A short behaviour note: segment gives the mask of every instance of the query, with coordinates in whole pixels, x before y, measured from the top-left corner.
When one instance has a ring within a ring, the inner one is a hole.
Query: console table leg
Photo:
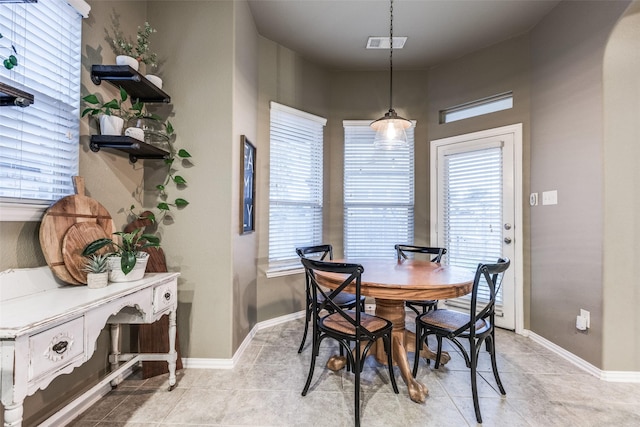
[[[9,405],[5,405],[4,412],[4,427],[19,427],[22,425],[23,411],[23,401]]]
[[[111,351],[111,370],[113,371],[118,368],[120,352],[120,324],[110,324]],[[118,377],[111,381],[111,386],[116,387],[121,382],[122,378]]]
[[[169,331],[168,329],[169,341],[168,366],[169,374],[169,392],[173,389],[176,383],[176,371],[177,361],[176,340],[176,326],[177,322],[176,317],[176,311],[174,310],[169,313]]]

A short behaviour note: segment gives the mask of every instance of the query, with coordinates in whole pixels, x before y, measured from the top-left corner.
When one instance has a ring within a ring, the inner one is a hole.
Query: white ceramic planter
[[[146,267],[149,256],[146,252],[140,252],[136,261],[136,263],[132,271],[125,275],[121,268],[121,257],[117,256],[108,257],[109,269],[109,282],[125,282],[138,280],[143,278],[145,273]]]
[[[136,139],[140,141],[144,142],[145,138],[145,133],[143,129],[136,127],[128,127],[125,131],[125,136],[128,136]]]
[[[117,56],[116,57],[116,64],[119,65],[127,65],[134,69],[134,70],[138,71],[139,67],[139,62],[134,58],[130,56],[124,55],[119,55]]]
[[[103,273],[87,273],[87,284],[88,288],[96,289],[105,287],[108,283],[108,271]]]
[[[160,89],[162,89],[162,86],[163,82],[161,78],[155,75],[148,74],[144,76],[149,80],[149,81]]]
[[[103,114],[99,117],[100,131],[101,135],[122,135],[122,131],[124,124],[124,120],[120,117]]]

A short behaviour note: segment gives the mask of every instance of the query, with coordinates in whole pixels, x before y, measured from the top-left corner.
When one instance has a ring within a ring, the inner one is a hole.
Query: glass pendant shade
[[[410,121],[397,115],[393,109],[390,109],[383,118],[381,118],[371,123],[371,128],[376,131],[374,142],[374,147],[389,149],[404,146],[408,143],[406,131],[412,125]]]

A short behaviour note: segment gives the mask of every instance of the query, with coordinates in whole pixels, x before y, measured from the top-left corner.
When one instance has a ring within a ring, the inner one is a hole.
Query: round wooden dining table
[[[467,269],[419,260],[405,260],[401,261],[377,259],[337,259],[333,261],[361,264],[364,269],[361,279],[361,294],[375,298],[376,304],[375,314],[393,322],[392,343],[394,364],[398,366],[403,379],[407,385],[411,399],[416,402],[423,402],[428,393],[427,387],[412,377],[407,352],[415,352],[415,334],[405,329],[405,300],[441,300],[463,296],[471,292],[475,272]],[[316,272],[318,281],[329,288],[341,284],[344,278],[341,274]],[[368,354],[374,355],[380,363],[386,364],[386,357],[382,343],[375,343]],[[338,370],[344,367],[347,360],[340,356],[334,356],[326,363],[329,369]],[[419,356],[434,359],[436,354],[425,345]],[[355,283],[344,288],[344,292],[355,293]],[[441,363],[449,362],[449,355],[442,352]]]

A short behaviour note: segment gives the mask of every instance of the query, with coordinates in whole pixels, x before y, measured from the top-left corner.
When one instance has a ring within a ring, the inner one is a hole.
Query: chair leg
[[[355,427],[360,427],[360,370],[361,362],[360,345],[359,340],[356,339],[355,344],[356,348],[355,355],[355,366],[353,370],[354,374],[354,407]]]
[[[438,346],[437,351],[436,359],[434,368],[437,369],[439,368],[440,364],[441,357],[442,351],[442,337],[438,335],[436,335],[437,341]]]
[[[389,374],[393,389],[396,394],[399,394],[399,392],[395,378],[394,369],[393,370],[392,350],[393,346],[392,345],[392,336],[388,335],[383,338],[383,341],[387,355],[387,362],[389,370]]]
[[[304,387],[302,392],[302,396],[306,396],[313,376],[317,356],[319,353],[320,339],[316,335],[316,331],[314,327],[314,332],[312,348],[312,353],[309,372],[308,375],[307,380]]]
[[[493,338],[494,337],[490,335],[487,339],[487,343],[490,339],[491,345],[492,350],[490,354],[493,373],[497,384],[502,395],[506,395],[506,392],[500,379],[497,366],[496,360],[495,347],[495,343]]]
[[[419,323],[417,321],[415,324],[415,338],[416,336],[415,343],[414,363],[413,365],[412,376],[415,378],[417,374],[418,366],[420,357],[420,353],[422,348],[422,329]]]
[[[310,311],[308,306],[306,312],[306,317],[304,331],[302,339],[300,346],[297,353],[301,353],[304,347],[308,331],[308,326],[311,319],[311,309]]]
[[[415,312],[416,316],[419,316],[420,314],[420,313],[416,308],[411,305],[405,303],[405,306],[409,308],[414,312]]]
[[[470,343],[471,347],[470,349],[471,363],[471,379],[472,393],[475,413],[477,421],[480,425],[482,423],[482,419],[479,404],[478,394],[477,387],[477,355],[475,347],[475,343]]]

